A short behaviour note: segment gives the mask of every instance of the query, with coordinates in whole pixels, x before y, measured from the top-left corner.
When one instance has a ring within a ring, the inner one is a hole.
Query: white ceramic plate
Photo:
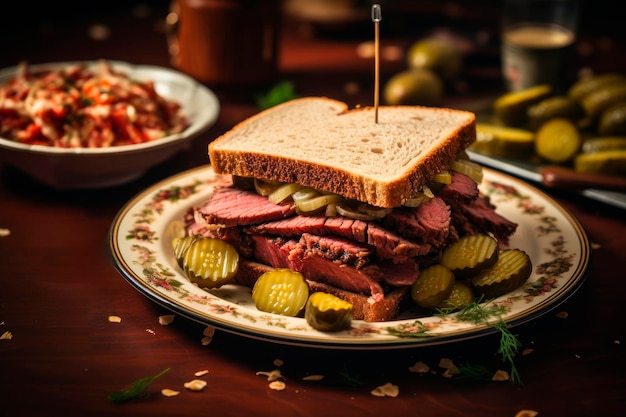
[[[579,222],[564,208],[544,193],[513,177],[487,169],[480,188],[497,205],[499,213],[520,224],[509,245],[528,252],[533,264],[533,272],[527,284],[512,293],[494,300],[488,305],[500,308],[504,312],[481,324],[475,324],[459,319],[456,315],[401,318],[391,322],[369,323],[354,320],[351,330],[334,333],[323,333],[311,328],[304,319],[265,313],[257,310],[251,300],[251,289],[231,284],[209,293],[189,283],[177,266],[172,247],[172,239],[181,232],[183,215],[189,208],[202,205],[212,193],[213,186],[219,178],[208,165],[179,174],[154,185],[133,198],[118,213],[109,231],[109,245],[115,267],[128,282],[151,300],[183,316],[223,330],[254,338],[286,344],[347,349],[382,349],[412,347],[452,342],[496,332],[494,325],[500,317],[511,326],[527,322],[554,309],[568,298],[583,282],[590,255],[589,241]]]
[[[0,137],[0,160],[21,170],[43,183],[57,189],[78,189],[106,187],[126,183],[139,177],[152,167],[161,163],[191,145],[191,140],[212,126],[218,118],[220,106],[217,97],[212,91],[189,76],[178,71],[163,67],[130,64],[125,62],[109,60],[112,67],[127,74],[132,79],[153,81],[157,92],[163,97],[179,102],[189,122],[189,126],[182,132],[145,143],[99,148],[62,148],[40,145],[29,145]],[[81,62],[92,68],[99,61],[74,61],[31,65],[29,71],[38,72],[53,68],[62,68]],[[15,76],[18,66],[0,70],[0,85],[6,84],[9,79]]]

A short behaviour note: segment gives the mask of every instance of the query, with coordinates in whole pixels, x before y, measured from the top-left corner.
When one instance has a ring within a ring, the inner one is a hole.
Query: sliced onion
[[[358,211],[373,217],[374,218],[379,219],[384,217],[391,212],[391,209],[387,208],[376,207],[369,204],[362,204],[358,206]]]
[[[289,183],[282,185],[275,189],[268,197],[269,201],[275,204],[279,204],[284,201],[288,198],[295,192],[299,190],[302,186],[298,184],[294,183]]]
[[[300,211],[305,212],[312,212],[320,209],[332,203],[336,203],[342,200],[343,198],[336,194],[329,194],[325,195],[322,195],[305,200],[296,201],[296,206]]]
[[[333,203],[326,205],[325,214],[325,216],[328,217],[333,217],[337,216],[338,212],[337,211],[337,204]]]
[[[353,219],[358,220],[370,221],[376,218],[373,216],[359,211],[357,206],[353,204],[340,203],[342,204],[337,204],[336,208],[339,215]]]
[[[422,193],[420,193],[420,194],[414,197],[409,199],[405,202],[404,202],[403,206],[413,208],[417,207],[423,203],[431,199],[432,198]]]
[[[433,198],[435,196],[433,192],[429,186],[425,184],[422,187],[422,192],[425,196],[429,198]]]

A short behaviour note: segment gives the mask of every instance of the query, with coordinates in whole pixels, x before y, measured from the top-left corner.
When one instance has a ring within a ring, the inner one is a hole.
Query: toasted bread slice
[[[386,294],[383,300],[374,303],[369,301],[368,295],[354,293],[319,282],[307,280],[308,285],[311,292],[319,291],[329,293],[338,297],[352,304],[353,306],[353,318],[357,320],[363,320],[369,322],[373,322],[390,321],[396,319],[401,309],[403,303],[407,298],[409,293],[410,287],[406,286],[397,288]],[[239,269],[235,279],[238,284],[250,287],[253,287],[255,282],[263,273],[273,269],[271,266],[252,261],[244,260],[240,260]]]
[[[264,111],[242,122],[210,144],[208,150],[211,164],[215,172],[295,183],[338,194],[377,206],[389,208],[397,207],[416,194],[427,181],[449,165],[459,153],[476,140],[475,115],[470,112],[452,109],[415,106],[380,106],[377,124],[373,107],[349,109],[345,103],[324,97],[306,97],[292,100]]]

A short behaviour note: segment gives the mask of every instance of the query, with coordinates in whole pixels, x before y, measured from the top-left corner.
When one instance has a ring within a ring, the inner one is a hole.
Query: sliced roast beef
[[[222,187],[216,189],[213,195],[204,206],[199,209],[197,213],[204,217],[204,221],[208,224],[222,225],[220,227],[233,227],[261,223],[293,216],[296,213],[294,204],[275,204],[270,202],[267,197],[262,196],[254,192],[243,190],[233,187]]]
[[[395,209],[382,220],[382,224],[391,230],[398,230],[403,236],[423,242],[427,243],[437,248],[441,247],[446,243],[450,229],[450,210],[447,204],[440,197],[435,197],[414,208],[403,207]]]
[[[511,235],[515,232],[518,225],[495,212],[495,206],[492,204],[487,196],[481,196],[467,205],[459,205],[457,212],[455,215],[456,219],[457,227],[463,227],[466,233],[491,233],[499,241],[507,245]]]
[[[452,178],[451,183],[446,185],[439,191],[438,196],[451,206],[456,206],[460,204],[465,204],[477,198],[479,194],[478,186],[475,181],[466,175],[455,171],[450,171]]]
[[[332,260],[345,264],[354,266],[358,269],[370,262],[370,258],[371,252],[368,247],[361,246],[357,242],[346,239],[334,237],[326,237],[305,233],[301,237],[299,242],[304,251]]]
[[[305,216],[295,216],[290,218],[254,225],[246,228],[247,232],[254,234],[269,234],[290,237],[308,233],[323,236],[335,236],[342,237],[367,244],[374,248],[377,257],[381,259],[392,259],[397,263],[402,263],[415,256],[419,256],[430,252],[431,248],[430,244],[422,244],[408,240],[393,232],[375,223],[341,217]]]
[[[323,257],[317,256],[311,251],[307,251],[301,243],[292,239],[277,238],[255,235],[255,258],[260,261],[276,268],[289,268],[302,273],[309,280],[324,282],[349,291],[370,295],[373,301],[381,301],[384,297],[384,291],[379,281],[383,280],[382,272],[377,265],[369,265],[359,269],[341,262]]]

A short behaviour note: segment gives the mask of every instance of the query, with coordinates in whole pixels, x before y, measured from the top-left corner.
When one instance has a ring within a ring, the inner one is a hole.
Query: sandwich
[[[325,97],[303,97],[268,109],[242,122],[209,144],[208,153],[212,170],[225,176],[204,205],[190,209],[185,218],[187,234],[220,238],[232,244],[240,254],[240,266],[235,279],[238,284],[252,287],[261,274],[273,268],[289,268],[304,274],[311,291],[324,291],[353,304],[353,318],[372,322],[396,320],[421,269],[438,262],[444,248],[468,234],[486,233],[505,246],[518,225],[499,215],[487,197],[479,192],[480,166],[470,161],[465,150],[476,138],[474,113],[461,110],[415,106],[348,107],[345,103]]]

